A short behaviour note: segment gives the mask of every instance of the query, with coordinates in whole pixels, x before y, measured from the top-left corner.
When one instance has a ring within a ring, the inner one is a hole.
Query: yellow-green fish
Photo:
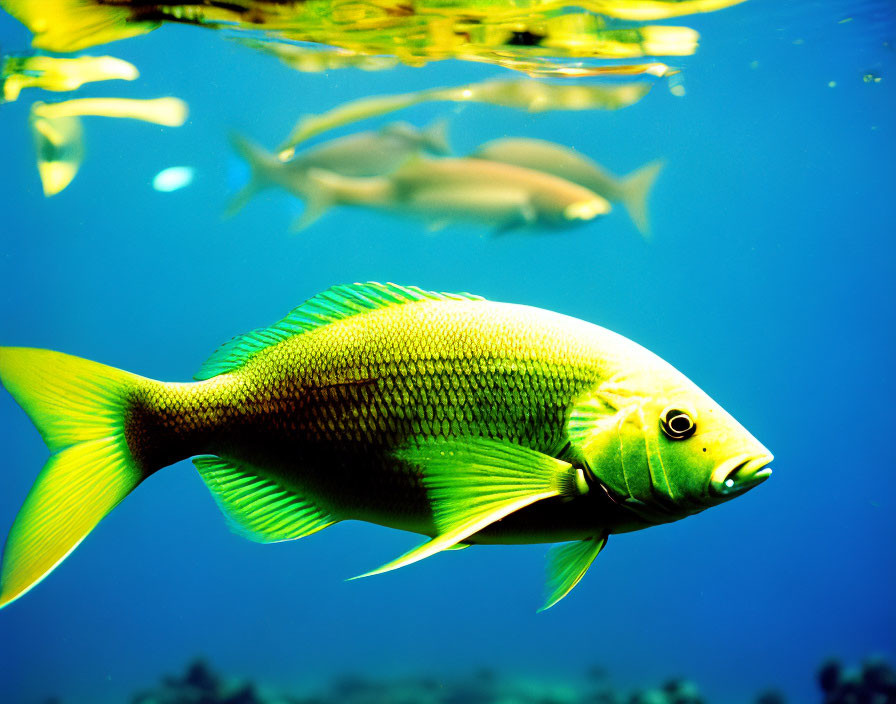
[[[117,504],[151,474],[189,456],[236,531],[262,543],[297,539],[343,520],[361,520],[429,536],[429,541],[373,572],[395,569],[448,548],[472,544],[563,542],[550,556],[546,609],[565,595],[580,579],[611,535],[686,517],[740,495],[769,477],[771,454],[716,403],[673,367],[632,341],[601,327],[538,308],[487,301],[474,295],[436,293],[390,284],[369,283],[334,287],[310,299],[279,322],[238,337],[218,349],[189,383],[160,382],[58,352],[25,348],[0,348],[0,381],[32,419],[52,453],[10,529],[0,569],[0,607],[20,597],[53,570]]]
[[[612,203],[621,202],[626,208],[632,220],[642,235],[648,238],[650,231],[647,202],[650,191],[663,166],[663,161],[654,161],[622,178],[614,175],[589,158],[566,146],[544,140],[525,138],[502,138],[481,145],[472,156],[547,172],[581,185],[599,194]]]
[[[387,124],[376,131],[359,132],[325,142],[299,153],[284,161],[240,135],[231,135],[232,146],[249,164],[251,171],[250,181],[236,196],[228,209],[229,215],[242,208],[254,195],[268,187],[278,186],[295,195],[304,196],[308,171],[315,168],[350,177],[371,177],[391,173],[411,157],[424,151],[441,156],[450,153],[446,120],[437,120],[424,129],[419,129],[410,123],[398,121]]]

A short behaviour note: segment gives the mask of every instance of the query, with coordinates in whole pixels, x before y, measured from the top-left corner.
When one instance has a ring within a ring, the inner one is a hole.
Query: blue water
[[[668,162],[650,202],[655,238],[645,243],[622,212],[568,232],[493,238],[467,225],[428,235],[418,222],[357,210],[334,211],[299,236],[288,231],[301,206],[284,193],[268,191],[231,220],[220,215],[247,172],[226,144],[232,130],[274,147],[299,117],[363,95],[456,84],[506,74],[492,66],[450,62],[372,73],[301,74],[208,30],[172,26],[88,53],[120,56],[141,68],[139,81],[87,85],[79,96],[183,97],[192,113],[185,127],[163,128],[133,121],[85,118],[88,155],[72,186],[49,200],[42,195],[26,121],[30,100],[66,97],[32,92],[0,108],[0,334],[3,344],[49,347],[164,380],[187,380],[217,345],[240,332],[268,324],[308,297],[338,282],[385,280],[535,305],[596,322],[638,341],[690,376],[775,453],[774,477],[738,500],[674,524],[613,538],[582,583],[557,607],[539,615],[545,546],[485,547],[441,555],[378,578],[344,582],[415,545],[418,537],[366,524],[345,522],[303,541],[265,546],[232,535],[189,462],[154,475],[111,514],[51,577],[0,614],[0,701],[29,703],[57,694],[67,702],[116,703],[202,652],[221,670],[283,689],[306,688],[337,672],[458,674],[482,665],[546,680],[572,681],[597,663],[623,688],[651,685],[677,673],[697,680],[709,702],[748,703],[759,689],[778,687],[793,701],[818,701],[813,679],[818,662],[832,654],[853,662],[872,653],[896,656],[896,466],[894,462],[894,178],[896,83],[896,15],[890,2],[751,2],[722,12],[680,20],[703,34],[698,55],[681,60],[687,95],[675,98],[661,83],[639,104],[617,112],[557,112],[534,115],[491,106],[422,105],[400,115],[420,125],[448,113],[457,153],[504,134],[547,138],[574,146],[620,174],[659,157]],[[5,534],[48,452],[19,406],[0,395],[0,534]],[[171,164],[195,167],[195,183],[172,194],[152,191],[152,176]],[[30,35],[0,12],[0,47],[25,51]]]

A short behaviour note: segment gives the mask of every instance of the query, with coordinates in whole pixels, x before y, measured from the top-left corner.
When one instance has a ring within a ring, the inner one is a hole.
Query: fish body
[[[394,451],[421,440],[494,437],[554,456],[565,445],[565,416],[575,399],[600,380],[600,370],[611,358],[624,354],[615,334],[571,318],[523,306],[467,299],[461,300],[425,300],[406,306],[389,307],[340,320],[290,338],[259,353],[237,370],[189,385],[151,384],[138,391],[130,410],[136,426],[127,443],[137,457],[143,457],[143,471],[151,473],[176,460],[209,453],[239,464],[263,468],[335,514],[431,536],[436,533],[421,476],[413,465],[393,458]],[[576,511],[569,522],[522,521],[517,534],[503,530],[501,537],[471,536],[468,542],[553,542],[585,537],[595,531],[594,515],[587,526],[577,522],[581,517]],[[140,427],[172,428],[172,433],[147,435]],[[206,422],[197,426],[193,419],[205,413]]]
[[[381,116],[427,102],[481,103],[534,112],[557,110],[571,111],[597,109],[614,110],[629,106],[642,99],[652,89],[649,83],[638,82],[609,85],[570,85],[525,79],[491,79],[458,86],[429,88],[411,93],[367,96],[344,103],[322,113],[303,115],[278,150],[287,153],[300,143],[324,132],[363,120]],[[630,73],[640,71],[641,67],[616,67],[605,67],[605,72]],[[496,62],[506,64],[511,60],[507,57],[503,57]]]
[[[231,141],[234,148],[249,164],[251,171],[250,181],[235,198],[229,209],[231,214],[242,208],[254,195],[268,187],[277,186],[296,196],[303,197],[306,193],[308,173],[314,168],[349,177],[373,177],[387,174],[395,170],[415,154],[425,151],[435,154],[446,154],[450,152],[445,121],[437,121],[422,130],[406,122],[393,122],[376,131],[361,132],[325,142],[298,154],[285,162],[239,135],[233,135]]]
[[[492,226],[499,232],[525,228],[556,229],[582,224],[608,212],[611,206],[605,199],[585,188],[564,179],[530,169],[478,159],[460,158],[430,159],[412,159],[390,175],[374,179],[349,179],[321,170],[313,170],[301,188],[307,209],[300,226],[307,226],[333,205],[362,206],[422,218],[435,227],[465,221]]]
[[[572,588],[611,535],[685,517],[740,494],[766,478],[771,455],[748,432],[673,367],[628,339],[589,323],[531,307],[491,302],[466,294],[440,294],[388,284],[360,284],[332,288],[305,303],[275,325],[248,333],[224,345],[203,365],[192,383],[165,383],[46,350],[0,347],[0,380],[35,422],[53,453],[11,529],[0,570],[0,607],[20,596],[52,570],[117,503],[150,474],[189,456],[237,531],[262,543],[304,537],[340,520],[361,520],[429,536],[430,541],[374,572],[390,570],[459,544],[577,541],[553,553],[549,606]]]
[[[390,173],[403,164],[409,157],[422,151],[440,155],[446,155],[451,151],[447,141],[445,121],[437,121],[423,131],[406,122],[393,122],[376,131],[367,131],[332,140],[311,148],[285,163],[284,172],[289,179],[303,176],[310,168],[318,168],[351,177],[370,177]]]
[[[663,165],[660,161],[653,162],[623,178],[617,177],[591,159],[566,146],[543,140],[526,138],[501,138],[480,146],[471,156],[516,165],[549,173],[581,185],[602,196],[612,203],[623,203],[640,232],[646,236],[650,233],[647,203],[649,193]]]

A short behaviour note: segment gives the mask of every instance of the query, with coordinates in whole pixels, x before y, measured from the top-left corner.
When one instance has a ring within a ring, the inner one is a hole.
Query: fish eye
[[[694,434],[696,427],[696,423],[688,412],[671,406],[663,410],[660,416],[660,421],[662,430],[667,437],[674,440],[679,440],[687,438]]]

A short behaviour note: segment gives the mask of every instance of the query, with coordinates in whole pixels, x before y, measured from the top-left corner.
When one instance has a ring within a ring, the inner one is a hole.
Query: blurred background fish
[[[591,159],[566,146],[547,141],[521,137],[506,137],[479,146],[470,156],[526,167],[552,174],[579,184],[599,194],[612,203],[623,204],[640,233],[646,237],[650,236],[650,229],[647,202],[651,190],[663,166],[663,161],[655,161],[622,178],[616,177]]]
[[[308,169],[299,176],[288,180],[288,190],[305,201],[305,210],[294,226],[299,230],[309,227],[333,206],[359,206],[423,219],[431,231],[461,222],[469,222],[490,227],[495,234],[521,230],[553,230],[582,224],[609,212],[611,207],[607,200],[582,186],[552,175],[512,165],[475,159],[452,158],[434,159],[418,157],[408,159],[402,166],[384,177],[352,178],[319,168]],[[275,157],[268,155],[265,165],[255,167],[256,172],[276,174]],[[252,158],[256,164],[262,159],[260,155]]]
[[[250,166],[250,180],[230,204],[227,213],[233,214],[242,208],[259,191],[275,185],[301,197],[306,197],[308,172],[313,169],[319,169],[350,177],[368,177],[384,175],[393,171],[415,154],[423,152],[445,156],[451,152],[447,133],[448,121],[441,118],[422,130],[406,122],[388,123],[376,131],[359,132],[325,142],[293,156],[285,161],[238,135],[231,135],[231,145]]]
[[[647,95],[652,85],[644,82],[614,84],[610,85],[554,83],[528,79],[490,79],[460,86],[431,88],[403,94],[367,96],[341,104],[322,113],[305,115],[297,123],[279,149],[281,154],[291,155],[290,150],[300,143],[324,132],[375,117],[381,116],[427,102],[483,103],[532,112],[542,112],[556,110],[614,110],[632,105]]]

